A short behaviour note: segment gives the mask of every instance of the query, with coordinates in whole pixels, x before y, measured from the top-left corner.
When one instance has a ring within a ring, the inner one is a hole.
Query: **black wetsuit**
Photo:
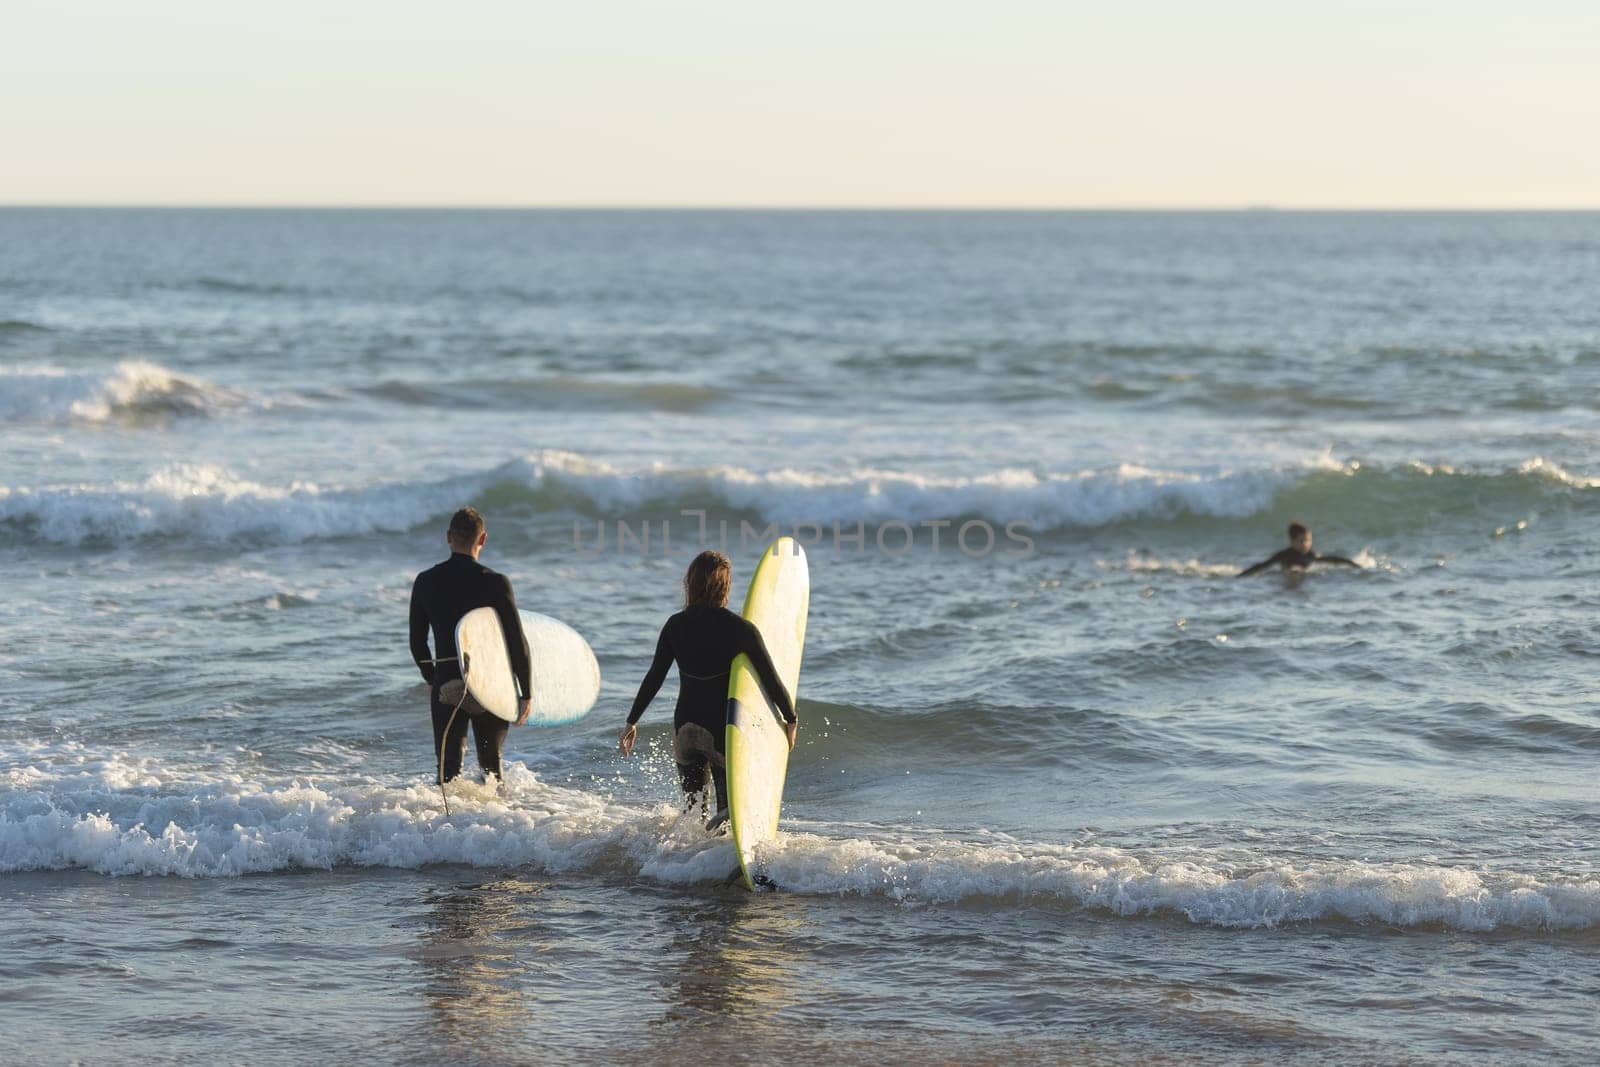
[[[1286,570],[1295,569],[1307,569],[1314,563],[1323,563],[1340,564],[1359,567],[1353,560],[1337,556],[1321,555],[1313,551],[1302,552],[1290,546],[1276,553],[1271,557],[1242,571],[1237,577],[1248,577],[1276,565]]]
[[[413,584],[409,625],[410,649],[425,681],[429,682],[436,760],[443,750],[443,780],[447,782],[459,776],[470,721],[479,764],[486,775],[501,776],[500,754],[510,723],[486,712],[470,714],[475,705],[469,698],[451,725],[448,745],[444,733],[457,704],[440,700],[440,686],[460,677],[454,631],[460,619],[469,611],[486,606],[495,608],[507,638],[509,656],[520,695],[525,698],[531,693],[530,654],[508,578],[457,551],[449,559],[419,574]],[[436,656],[429,652],[428,635],[431,627]]]
[[[708,765],[712,775],[719,810],[726,808],[726,775],[722,764],[730,671],[734,658],[747,654],[762,688],[787,722],[797,721],[792,699],[780,679],[760,633],[754,625],[727,608],[698,605],[687,608],[669,618],[661,631],[654,658],[634,701],[626,722],[635,725],[659,690],[673,661],[679,665],[680,688],[675,713],[675,731],[691,724],[709,733],[715,754],[688,752],[675,744],[675,755],[684,792],[691,794],[703,789]]]

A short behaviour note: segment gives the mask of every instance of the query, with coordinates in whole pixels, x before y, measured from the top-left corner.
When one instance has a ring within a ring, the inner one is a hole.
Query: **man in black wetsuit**
[[[674,757],[684,793],[689,797],[704,790],[708,769],[713,782],[718,811],[707,826],[713,830],[726,819],[727,793],[724,748],[727,700],[732,661],[740,654],[747,655],[765,694],[778,708],[786,724],[786,733],[791,749],[796,741],[798,722],[792,699],[778,675],[758,628],[726,607],[731,581],[731,563],[721,552],[705,551],[692,561],[684,578],[685,608],[668,619],[660,634],[654,658],[634,701],[618,744],[624,756],[631,754],[637,735],[637,721],[654,698],[674,661],[678,663],[680,686],[675,713]]]
[[[526,721],[530,712],[531,680],[530,653],[508,578],[477,562],[486,541],[485,521],[475,508],[465,506],[453,515],[446,534],[452,557],[417,575],[410,602],[409,636],[412,655],[430,689],[436,761],[442,761],[441,784],[459,776],[470,722],[478,760],[486,777],[501,777],[500,752],[510,724],[481,708],[463,689],[455,644],[456,625],[467,612],[487,605],[495,609],[507,638],[508,653],[520,695],[518,726]],[[428,636],[431,627],[436,656],[430,654]]]
[[[1315,563],[1341,564],[1359,568],[1359,564],[1350,559],[1338,556],[1320,555],[1312,550],[1312,534],[1308,527],[1296,521],[1288,526],[1290,546],[1276,553],[1272,556],[1242,571],[1237,577],[1249,577],[1275,565],[1285,570],[1305,570]]]

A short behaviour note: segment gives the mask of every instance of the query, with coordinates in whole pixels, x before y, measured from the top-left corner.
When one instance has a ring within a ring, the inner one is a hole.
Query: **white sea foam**
[[[546,453],[520,461],[519,476],[530,484],[558,483],[582,494],[604,510],[618,511],[660,503],[709,501],[783,523],[843,521],[884,522],[979,516],[1024,523],[1043,529],[1065,526],[1096,526],[1136,518],[1172,518],[1183,514],[1240,518],[1268,507],[1276,493],[1309,469],[1340,469],[1337,463],[1323,456],[1308,467],[1266,467],[1188,471],[1155,469],[1134,464],[1056,472],[1008,468],[965,477],[871,468],[840,473],[784,469],[764,473],[727,465],[688,470],[655,465],[633,471],[558,453]]]
[[[276,485],[240,478],[223,467],[188,464],[166,467],[141,481],[32,487],[0,485],[0,523],[47,530],[52,540],[124,542],[163,534],[219,543],[239,538],[281,543],[407,530],[489,490],[536,510],[576,508],[594,518],[630,521],[652,514],[675,519],[675,536],[693,536],[696,520],[679,515],[685,508],[752,515],[788,527],[806,523],[849,533],[853,525],[981,517],[994,524],[1018,523],[1036,532],[1136,521],[1177,521],[1187,517],[1242,519],[1272,510],[1277,496],[1311,478],[1333,475],[1338,486],[1357,472],[1324,454],[1297,463],[1201,470],[1164,470],[1129,464],[1056,472],[1008,469],[964,476],[869,468],[841,472],[782,469],[762,472],[734,466],[682,468],[658,464],[629,468],[566,451],[548,450],[436,481],[327,486],[305,481]],[[1532,478],[1562,487],[1587,488],[1593,481],[1538,463],[1494,478]],[[1382,472],[1366,468],[1363,478],[1472,477],[1442,470]],[[1165,561],[1156,568],[1211,574],[1200,561]],[[580,533],[594,543],[594,527]]]
[[[965,478],[873,469],[838,474],[786,469],[763,473],[735,467],[684,469],[657,465],[630,470],[563,451],[545,451],[474,473],[427,483],[394,482],[348,488],[302,481],[277,486],[241,478],[216,465],[182,464],[163,468],[141,481],[45,486],[0,486],[0,522],[48,530],[51,540],[123,542],[165,534],[218,543],[239,538],[288,543],[318,538],[401,531],[448,510],[457,500],[507,485],[525,491],[536,508],[552,497],[562,506],[576,499],[592,514],[625,520],[646,509],[705,508],[749,512],[779,524],[917,521],[973,516],[1045,530],[1067,526],[1090,526],[1143,517],[1168,518],[1188,514],[1242,518],[1269,506],[1276,491],[1302,472],[1277,468],[1207,473],[1164,471],[1132,466],[1051,474],[1009,469]]]
[[[1109,571],[1124,571],[1136,574],[1148,574],[1167,573],[1191,577],[1231,577],[1237,575],[1240,569],[1238,563],[1206,563],[1193,556],[1186,560],[1176,559],[1165,559],[1141,553],[1129,553],[1123,561],[1096,559],[1095,564],[1099,569]]]
[[[1174,914],[1199,924],[1239,928],[1258,928],[1305,921],[1338,920],[1483,931],[1506,928],[1556,930],[1587,929],[1600,923],[1600,878],[1578,876],[1547,882],[1530,875],[1404,863],[1384,864],[1339,859],[1287,862],[1263,855],[1244,861],[1203,851],[1146,854],[1112,847],[1010,843],[991,845],[955,840],[882,842],[858,839],[835,841],[808,835],[787,835],[769,857],[769,876],[790,891],[883,895],[906,901],[1062,902],[1128,916]]]
[[[83,869],[109,874],[209,878],[287,870],[451,864],[649,879],[676,884],[719,881],[737,864],[731,846],[665,805],[649,808],[617,803],[595,793],[547,784],[520,764],[509,763],[503,793],[468,785],[457,790],[451,815],[444,815],[438,790],[420,780],[407,785],[298,779],[268,782],[221,771],[187,773],[181,782],[152,761],[126,756],[96,757],[81,749],[41,762],[35,753],[6,774],[0,801],[0,871]],[[1333,920],[1470,930],[1583,930],[1600,924],[1600,878],[1496,872],[1414,863],[1386,864],[1335,858],[1317,861],[1194,850],[1140,850],[1083,844],[1026,843],[1001,836],[980,839],[820,825],[783,835],[762,858],[770,878],[788,892],[881,897],[908,903],[966,902],[1002,906],[1086,907],[1126,916],[1175,915],[1198,924],[1244,928]]]
[[[0,421],[57,422],[61,421],[104,422],[112,419],[185,415],[208,415],[247,406],[254,401],[247,394],[188,377],[146,360],[121,361],[107,370],[71,371],[58,367],[0,367]]]
[[[1519,473],[1539,476],[1561,485],[1573,488],[1584,489],[1600,488],[1600,477],[1587,477],[1572,474],[1557,464],[1541,456],[1528,460],[1518,468]]]
[[[0,486],[0,522],[34,528],[54,542],[76,544],[92,541],[123,543],[160,535],[173,535],[211,543],[244,539],[288,544],[323,538],[405,530],[448,507],[457,496],[447,484],[423,487],[389,486],[348,490],[301,482],[273,486],[239,478],[219,466],[203,464],[179,464],[162,469],[142,481],[32,488]]]

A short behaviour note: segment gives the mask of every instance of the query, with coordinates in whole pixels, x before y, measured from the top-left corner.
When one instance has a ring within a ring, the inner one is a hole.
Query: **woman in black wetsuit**
[[[678,664],[680,687],[675,713],[674,757],[685,794],[691,796],[704,790],[708,770],[713,781],[718,811],[707,827],[714,828],[726,818],[727,803],[724,746],[727,699],[732,661],[740,654],[747,655],[764,692],[784,717],[790,748],[795,742],[798,722],[791,697],[779,678],[758,628],[726,607],[731,584],[731,564],[723,553],[709,550],[699,554],[689,566],[684,579],[685,608],[668,619],[661,632],[653,660],[634,701],[618,745],[624,756],[631,754],[637,735],[637,721],[656,695],[673,661]]]

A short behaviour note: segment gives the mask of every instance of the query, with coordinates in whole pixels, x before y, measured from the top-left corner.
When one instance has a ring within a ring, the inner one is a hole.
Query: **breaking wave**
[[[403,531],[454,506],[460,487],[447,482],[428,487],[380,486],[369,489],[332,489],[305,482],[272,486],[240,478],[214,465],[178,463],[140,481],[36,489],[0,487],[0,527],[23,539],[78,545],[127,544],[154,537],[175,536],[205,543],[297,543],[310,540]]]
[[[79,422],[143,421],[190,416],[208,416],[248,406],[253,401],[247,394],[192,378],[147,361],[133,360],[116,363],[112,369],[84,372],[52,367],[14,367],[0,370],[0,421]]]
[[[564,451],[543,451],[473,473],[425,483],[393,482],[344,487],[304,482],[274,485],[243,479],[218,466],[189,464],[171,465],[141,481],[33,487],[0,485],[0,530],[26,541],[42,536],[65,543],[125,543],[156,536],[179,536],[216,544],[237,540],[280,543],[405,531],[444,514],[467,497],[509,516],[554,514],[619,519],[677,516],[694,509],[786,525],[908,522],[976,518],[1048,532],[1137,522],[1236,521],[1271,515],[1338,515],[1344,528],[1368,535],[1462,521],[1485,524],[1484,532],[1550,505],[1591,506],[1600,499],[1600,478],[1575,474],[1539,457],[1506,471],[1486,472],[1413,464],[1383,469],[1324,458],[1300,465],[1199,471],[1163,470],[1130,464],[1059,473],[1014,469],[967,477],[875,469],[839,473],[790,469],[760,472],[738,467],[673,468],[660,465],[629,469]],[[694,529],[692,520],[681,520],[680,534]]]
[[[737,865],[732,846],[666,805],[653,808],[616,803],[589,792],[546,784],[520,763],[509,763],[502,794],[471,785],[458,789],[448,817],[435,786],[299,779],[265,782],[223,772],[177,782],[150,760],[59,753],[48,771],[34,763],[8,772],[0,810],[0,872],[83,869],[106,874],[211,878],[289,870],[352,867],[418,868],[440,863],[646,879],[671,884],[719,882]],[[1125,916],[1169,916],[1216,927],[1249,928],[1332,921],[1465,930],[1581,931],[1600,925],[1600,877],[1488,871],[1419,863],[1379,863],[1348,859],[1311,860],[1193,849],[1147,850],[1096,845],[1030,843],[992,834],[962,836],[869,829],[868,836],[844,836],[826,824],[807,824],[780,837],[760,859],[769,878],[790,893],[875,897],[901,902],[1087,908]]]

